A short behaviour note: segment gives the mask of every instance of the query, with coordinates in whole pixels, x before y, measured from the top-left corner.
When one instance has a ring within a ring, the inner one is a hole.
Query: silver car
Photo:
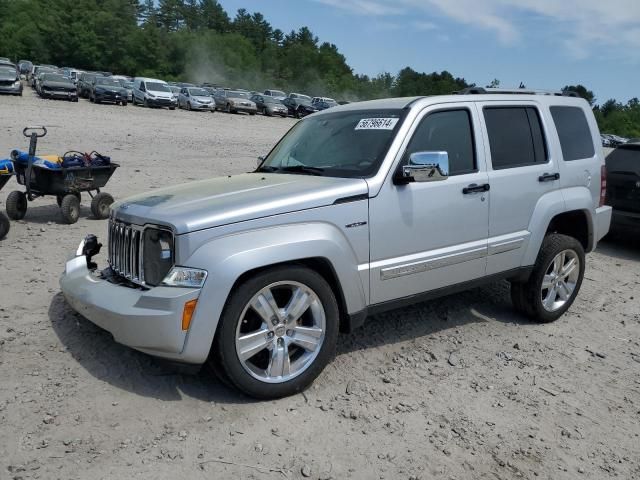
[[[518,312],[542,324],[556,320],[569,309],[578,294],[585,270],[586,255],[608,231],[613,209],[605,204],[604,160],[596,121],[590,105],[584,99],[530,92],[476,89],[474,94],[387,99],[334,107],[297,122],[253,172],[203,180],[139,194],[112,206],[104,257],[95,259],[109,268],[101,269],[93,261],[96,242],[82,241],[60,278],[63,295],[74,310],[113,334],[115,341],[156,356],[195,365],[210,362],[230,384],[257,398],[275,398],[299,393],[311,383],[334,356],[339,332],[352,330],[364,323],[368,315],[503,279],[510,280],[512,302]]]
[[[219,89],[214,96],[217,109],[222,110],[228,113],[232,113],[245,112],[251,115],[255,115],[257,111],[256,103],[250,100],[249,92]]]
[[[209,92],[208,92],[202,88],[194,87],[182,87],[178,96],[178,107],[190,110],[201,110],[215,112],[215,103]]]

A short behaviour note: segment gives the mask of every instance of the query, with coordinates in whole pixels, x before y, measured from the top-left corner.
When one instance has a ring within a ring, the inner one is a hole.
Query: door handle
[[[556,172],[556,173],[551,174],[547,173],[545,173],[538,177],[538,181],[541,182],[547,182],[552,181],[559,180],[560,176],[560,174]]]
[[[482,192],[486,192],[490,190],[490,185],[488,184],[483,184],[479,185],[474,183],[474,184],[467,185],[469,186],[463,188],[462,193],[464,194],[468,194]]]

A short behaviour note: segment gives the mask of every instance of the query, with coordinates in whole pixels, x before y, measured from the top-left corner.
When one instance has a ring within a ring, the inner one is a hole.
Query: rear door
[[[488,173],[491,195],[489,210],[489,228],[487,270],[488,275],[506,271],[520,267],[530,234],[529,227],[536,205],[543,196],[560,189],[558,159],[553,157],[548,146],[545,124],[546,120],[539,106],[534,102],[521,102],[478,102],[479,114],[484,120],[484,143],[486,155],[489,160]]]
[[[607,204],[620,211],[640,214],[640,144],[628,144],[619,147],[609,154],[606,160],[607,174]]]

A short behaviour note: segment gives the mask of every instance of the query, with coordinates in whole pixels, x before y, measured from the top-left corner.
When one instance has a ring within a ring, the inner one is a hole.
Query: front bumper
[[[255,113],[257,112],[257,108],[256,106],[236,105],[232,105],[231,108],[233,111],[240,112],[251,113]]]
[[[95,100],[102,102],[120,103],[124,101],[128,101],[127,99],[127,95],[115,94],[105,94],[95,93],[94,96]]]
[[[176,107],[177,105],[177,101],[163,98],[153,98],[147,97],[147,103],[149,106],[158,107]]]
[[[612,208],[609,206],[604,206],[596,208],[595,215],[595,226],[594,230],[595,234],[595,241],[597,242],[603,238],[609,231],[611,223],[612,215]]]
[[[86,258],[82,253],[84,245],[83,240],[74,257],[67,262],[64,272],[60,278],[60,286],[66,300],[73,309],[93,323],[111,333],[117,342],[148,354],[177,361],[181,360],[187,334],[182,328],[182,318],[185,302],[199,298],[200,289],[165,287],[156,287],[146,290],[112,283],[88,269]]]
[[[22,92],[23,88],[21,83],[19,86],[14,86],[13,84],[11,85],[0,85],[0,93],[2,93],[18,95]]]
[[[42,96],[46,98],[72,99],[77,97],[77,91],[66,91],[46,90],[42,90]]]
[[[204,104],[196,103],[192,103],[191,106],[192,110],[196,110],[211,111],[215,110],[215,103]]]

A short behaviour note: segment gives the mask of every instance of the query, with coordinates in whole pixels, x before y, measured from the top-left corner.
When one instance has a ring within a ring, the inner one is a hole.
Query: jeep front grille
[[[116,220],[110,219],[109,223],[108,240],[108,262],[112,270],[135,283],[142,285],[144,282],[144,273],[142,262],[143,232],[143,228],[138,226],[127,224]]]

